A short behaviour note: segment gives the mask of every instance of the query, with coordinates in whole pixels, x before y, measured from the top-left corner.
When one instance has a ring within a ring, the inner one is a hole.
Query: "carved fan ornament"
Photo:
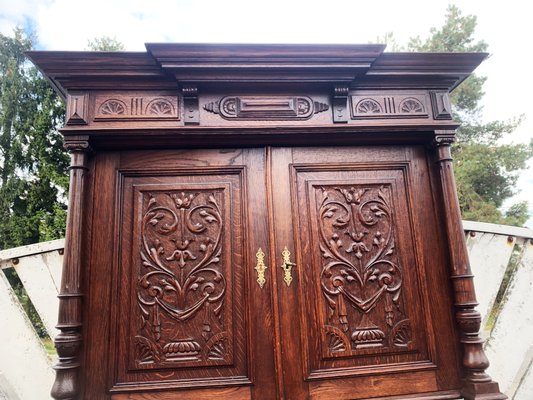
[[[136,289],[140,320],[140,325],[135,338],[137,366],[158,366],[187,361],[225,360],[228,355],[226,343],[227,334],[222,315],[226,286],[226,280],[221,262],[223,226],[223,217],[220,205],[222,192],[218,191],[182,191],[145,193],[145,207],[141,229],[142,247],[140,255],[142,265]]]
[[[173,115],[174,111],[173,106],[171,102],[165,99],[155,99],[148,104],[146,114],[158,116],[169,115]]]
[[[100,109],[100,113],[104,115],[114,116],[118,115],[122,115],[125,114],[126,110],[126,105],[122,101],[114,99],[111,99],[106,101],[101,105]]]
[[[399,264],[395,249],[394,224],[390,186],[365,185],[363,186],[317,187],[320,246],[323,262],[320,278],[322,292],[326,301],[327,314],[326,331],[326,346],[331,353],[348,350],[347,342],[351,350],[373,347],[389,347],[406,348],[411,341],[410,325],[401,302],[402,276],[402,268]]]
[[[420,102],[420,101],[414,98],[408,98],[403,100],[400,104],[400,109],[402,113],[424,113],[425,111],[423,106]]]
[[[379,103],[372,99],[369,98],[361,100],[356,106],[357,113],[364,114],[376,114],[381,113],[383,112],[381,107]]]

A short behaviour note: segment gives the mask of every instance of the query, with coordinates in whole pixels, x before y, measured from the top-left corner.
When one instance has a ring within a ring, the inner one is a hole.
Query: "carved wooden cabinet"
[[[486,54],[424,54],[384,53],[381,45],[316,46],[147,44],[145,53],[30,52],[30,56],[66,100],[65,144],[72,154],[69,219],[60,303],[57,378],[51,394],[57,399],[350,399],[506,399],[485,371],[488,365],[478,333],[480,321],[464,243],[449,151],[457,124],[452,121],[448,93],[468,76]]]

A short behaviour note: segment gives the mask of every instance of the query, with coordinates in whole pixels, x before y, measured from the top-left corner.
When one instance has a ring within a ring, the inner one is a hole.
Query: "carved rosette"
[[[315,101],[308,97],[280,96],[264,96],[260,97],[248,96],[232,96],[223,98],[217,102],[211,102],[204,105],[205,110],[212,113],[218,114],[225,119],[232,120],[289,120],[293,119],[302,120],[309,119],[314,114],[329,110],[328,104]]]
[[[222,314],[226,289],[225,269],[221,260],[223,229],[224,224],[221,203],[223,198],[221,189],[210,191],[181,191],[144,193],[144,207],[141,232],[140,273],[135,290],[140,319],[138,329],[133,341],[136,350],[135,365],[140,368],[155,368],[164,366],[181,365],[187,362],[228,362],[227,330]]]
[[[318,222],[320,237],[320,248],[323,260],[320,281],[328,316],[325,329],[327,333],[326,346],[331,354],[347,350],[355,351],[369,347],[402,349],[408,347],[411,341],[409,321],[406,316],[402,302],[402,268],[399,263],[395,247],[394,219],[391,198],[391,185],[355,185],[353,186],[322,186],[316,188],[318,211]],[[398,335],[401,323],[402,337]]]

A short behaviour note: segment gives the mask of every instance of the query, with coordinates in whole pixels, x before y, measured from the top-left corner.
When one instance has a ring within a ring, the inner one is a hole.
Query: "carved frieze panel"
[[[209,112],[217,114],[225,119],[232,120],[305,120],[310,118],[314,114],[326,111],[330,108],[328,104],[312,100],[310,97],[298,96],[229,96],[214,102],[210,102],[204,105],[204,109]]]
[[[126,120],[180,120],[179,100],[177,96],[159,95],[142,95],[138,96],[132,95],[96,95],[95,102],[95,121]]]
[[[325,347],[330,355],[341,353],[356,353],[359,349],[376,348],[387,348],[395,351],[408,348],[412,341],[411,326],[409,319],[406,315],[402,297],[403,283],[403,268],[396,253],[394,221],[396,217],[392,202],[390,185],[315,186],[318,208],[317,212],[322,262],[320,277],[321,290],[325,300],[327,323],[323,328],[324,332]]]
[[[406,94],[386,96],[375,94],[360,94],[351,96],[351,109],[352,119],[379,118],[429,118],[427,99],[426,95],[416,94]]]

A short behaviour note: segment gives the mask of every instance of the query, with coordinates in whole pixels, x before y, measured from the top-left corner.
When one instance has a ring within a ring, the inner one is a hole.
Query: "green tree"
[[[102,37],[91,39],[93,40],[88,40],[87,46],[87,50],[94,51],[124,51],[125,49],[124,45],[114,37],[102,36]]]
[[[528,144],[502,144],[501,139],[513,132],[521,122],[522,117],[504,121],[482,122],[480,102],[484,94],[483,88],[486,78],[473,74],[452,93],[451,99],[453,107],[454,118],[462,124],[457,133],[457,141],[452,151],[455,162],[455,171],[460,205],[464,219],[515,225],[523,225],[528,217],[527,203],[522,202],[512,206],[506,214],[499,210],[504,201],[516,193],[516,183],[519,172],[525,168],[527,160],[533,156],[533,141]],[[476,16],[462,14],[458,7],[451,5],[447,9],[444,25],[440,28],[431,28],[429,38],[423,39],[418,36],[410,39],[407,45],[401,50],[428,52],[486,52],[488,48],[487,42],[473,39],[477,22]],[[382,38],[399,48],[392,34],[388,33]]]
[[[32,49],[32,40],[18,28],[11,38],[0,33],[0,248],[5,248],[58,238],[64,236],[66,215],[66,193],[68,189],[68,157],[63,148],[62,137],[56,129],[62,125],[64,117],[64,105],[38,71],[27,62],[24,52]]]

